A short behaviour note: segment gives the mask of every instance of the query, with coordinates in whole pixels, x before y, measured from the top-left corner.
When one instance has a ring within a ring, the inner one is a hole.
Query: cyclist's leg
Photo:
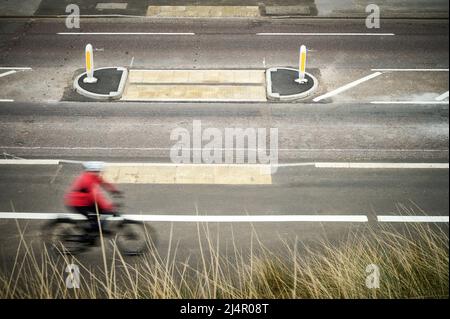
[[[96,232],[99,233],[99,225],[97,217],[97,213],[98,211],[98,216],[100,219],[100,226],[103,234],[109,234],[110,230],[108,229],[106,221],[102,217],[102,216],[107,215],[112,216],[114,212],[111,212],[108,210],[103,209],[101,206],[97,205],[98,206],[93,206],[89,208],[89,215],[91,218]]]
[[[82,215],[87,218],[87,223],[86,228],[84,228],[86,231],[86,240],[94,242],[96,237],[98,233],[98,229],[97,224],[95,220],[92,220],[92,209],[91,207],[81,206],[67,206],[67,208],[75,213]]]
[[[88,218],[88,212],[86,208],[87,207],[79,206],[66,206],[68,210],[81,215],[86,216],[84,217]]]
[[[99,233],[99,228],[97,216],[97,208],[99,211],[99,216],[101,215],[101,211],[94,205],[86,208],[88,213],[88,219],[90,223],[91,227],[91,230],[97,234]]]

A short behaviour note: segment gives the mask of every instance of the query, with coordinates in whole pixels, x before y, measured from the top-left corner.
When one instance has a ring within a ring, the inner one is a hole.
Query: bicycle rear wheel
[[[86,239],[88,235],[85,228],[76,221],[68,219],[58,219],[51,222],[45,226],[43,231],[44,237],[44,243],[49,250],[54,254],[66,254],[75,255],[87,250]]]

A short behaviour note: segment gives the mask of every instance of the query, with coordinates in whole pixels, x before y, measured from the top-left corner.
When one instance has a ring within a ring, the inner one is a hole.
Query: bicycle
[[[100,237],[113,237],[120,252],[124,255],[139,255],[145,253],[149,247],[156,247],[156,232],[151,226],[146,225],[142,222],[128,219],[119,213],[112,215],[99,215],[93,212],[87,218],[81,215],[67,216],[60,216],[45,225],[43,229],[44,239],[44,243],[55,253],[75,255],[86,251],[92,247],[98,246]],[[93,222],[97,223],[97,227],[100,220],[100,227],[95,228],[98,231],[93,231]],[[120,207],[120,203],[115,206]]]

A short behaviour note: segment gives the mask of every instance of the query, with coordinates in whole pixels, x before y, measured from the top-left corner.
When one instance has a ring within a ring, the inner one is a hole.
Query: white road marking
[[[381,215],[377,217],[378,222],[393,222],[414,223],[449,223],[449,216],[397,216],[383,215]]]
[[[255,35],[262,36],[395,36],[395,34],[393,33],[258,33]]]
[[[338,168],[371,169],[449,169],[449,163],[343,163],[336,162],[338,163],[315,163],[315,168]]]
[[[134,15],[118,14],[98,14],[86,15],[80,14],[79,18],[93,18],[100,17],[98,18],[117,17],[136,18],[143,19],[148,18],[152,18],[150,17],[142,16],[138,15]],[[61,18],[65,18],[69,16],[67,15],[56,15],[56,17]]]
[[[141,36],[148,35],[158,35],[179,36],[193,36],[196,34],[194,33],[187,32],[183,33],[179,33],[161,32],[60,32],[56,34],[59,35],[137,35]]]
[[[106,163],[107,167],[171,167],[173,166],[198,167],[258,167],[261,169],[267,169],[271,167],[292,167],[313,166],[316,168],[335,168],[358,169],[449,169],[449,163],[378,163],[356,162],[313,162],[283,163],[271,165],[267,164],[181,164],[166,162],[168,163],[138,162],[111,162]],[[0,165],[58,165],[62,163],[83,163],[83,161],[44,159],[0,159]]]
[[[32,70],[32,68],[28,67],[0,67],[0,70]]]
[[[217,215],[213,216],[197,215],[126,215],[127,218],[144,221],[177,222],[368,222],[367,216],[363,215]]]
[[[146,162],[140,162],[135,163],[129,162],[112,162],[105,164],[109,167],[126,167],[135,166],[139,167],[152,166],[159,166],[163,167],[174,166],[199,167],[257,167],[264,168],[271,166],[267,164],[234,164],[236,163],[230,164],[195,164],[189,163],[185,164],[179,163],[162,162],[158,163]]]
[[[371,71],[390,72],[447,72],[450,70],[448,69],[371,69]]]
[[[17,150],[58,150],[79,151],[83,150],[88,151],[170,151],[172,148],[162,147],[62,147],[54,146],[56,147],[46,146],[0,146],[0,149]],[[426,153],[441,152],[449,152],[449,149],[352,149],[326,148],[322,149],[308,148],[278,148],[278,152],[376,152],[374,153],[381,152],[422,152]],[[254,151],[258,149],[248,148],[250,149],[242,148],[217,148],[217,150],[225,151],[230,150],[238,151],[244,150]],[[199,148],[185,148],[185,150],[190,151],[203,150]],[[268,149],[268,151],[275,151],[275,149]]]
[[[3,72],[5,73],[0,73],[0,78],[3,77],[16,73],[18,72],[15,70],[10,70],[12,71]]]
[[[59,218],[69,218],[79,220],[87,219],[85,217],[79,214],[68,214],[46,213],[32,213],[10,212],[0,212],[0,219],[20,219],[43,220],[49,220]]]
[[[17,73],[17,70],[31,70],[31,68],[27,67],[0,67],[0,70],[9,70],[9,71],[1,73],[0,74],[0,78],[5,77],[9,75]],[[14,102],[14,100],[12,99],[0,99],[0,103],[7,103]]]
[[[31,68],[25,67],[0,67],[0,70],[9,70],[9,71],[1,73],[0,74],[0,78],[5,77],[12,74],[17,73],[17,70],[31,70]],[[0,99],[0,103],[14,102],[14,100],[12,99]]]
[[[315,102],[318,102],[324,99],[326,99],[341,93],[361,84],[372,79],[381,75],[383,74],[381,72],[377,72],[360,79],[350,83],[337,89],[327,93],[312,100]]]
[[[26,159],[0,159],[0,165],[57,165],[61,162],[58,160],[52,160]]]
[[[367,223],[368,219],[367,215],[155,215],[133,214],[127,214],[122,217],[132,220],[151,222],[244,222],[350,222]],[[0,212],[0,219],[18,219],[41,220],[50,220],[58,218],[69,218],[77,220],[82,220],[86,218],[82,215],[76,214],[41,213],[19,212]],[[411,216],[379,215],[376,220],[380,222],[424,223],[449,223],[449,216]],[[113,216],[109,218],[115,219]]]
[[[446,92],[439,96],[434,99],[437,101],[442,101],[448,98],[449,96],[449,91]]]
[[[388,105],[390,104],[409,105],[447,105],[450,103],[447,101],[372,101],[371,104],[384,104]]]
[[[122,216],[128,219],[151,222],[363,222],[361,223],[368,222],[368,217],[365,215],[160,215],[128,214]],[[82,215],[74,214],[38,213],[4,212],[0,212],[0,219],[35,219],[40,220],[55,219],[59,217],[63,217],[72,218],[80,220],[85,219]]]

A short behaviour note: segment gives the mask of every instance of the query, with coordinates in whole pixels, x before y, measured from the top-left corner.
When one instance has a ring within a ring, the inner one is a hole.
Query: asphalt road
[[[207,215],[211,216],[234,215],[269,215],[275,218],[280,215],[336,215],[366,215],[369,223],[335,222],[310,222],[216,223],[156,222],[148,223],[156,229],[158,236],[158,251],[163,257],[177,246],[178,252],[176,258],[181,261],[189,257],[192,263],[196,261],[200,253],[198,228],[202,242],[208,232],[214,243],[218,235],[223,254],[235,244],[246,253],[258,236],[266,247],[281,251],[285,244],[298,240],[306,246],[326,239],[337,245],[351,233],[360,232],[360,237],[370,228],[382,226],[376,219],[381,215],[417,215],[448,216],[448,169],[323,169],[303,167],[279,168],[272,185],[255,186],[241,185],[188,185],[122,184],[118,186],[126,195],[124,213],[130,214],[171,215]],[[80,165],[64,164],[60,166],[22,165],[0,165],[0,211],[23,213],[66,213],[62,200],[63,194],[80,170]],[[1,243],[0,254],[3,267],[10,267],[14,262],[19,242],[19,229],[25,232],[25,240],[39,251],[41,243],[41,228],[47,221],[2,219],[0,223]],[[101,262],[98,247],[79,257],[83,262],[94,265]]]
[[[0,0],[0,16],[40,16],[65,15],[67,4],[77,4],[84,15],[100,15],[113,14],[146,16],[148,6],[185,6],[189,5],[198,6],[254,6],[269,7],[269,12],[281,16],[300,14],[310,16],[331,17],[349,17],[353,16],[366,17],[365,7],[369,4],[364,0],[343,0],[338,2],[331,0],[227,0],[129,0],[116,0],[115,3],[126,3],[126,8],[105,9],[97,8],[97,1],[87,0],[70,1],[66,0],[15,0],[14,2],[6,0]],[[445,17],[445,13],[448,9],[448,2],[444,0],[379,0],[375,3],[380,6],[383,16],[393,17],[425,17],[432,18],[438,16]],[[292,5],[306,10],[293,10]],[[262,10],[263,16],[265,10]]]
[[[359,104],[349,105],[327,104],[319,110],[316,105],[275,105],[264,109],[255,105],[213,105],[127,104],[125,109],[122,103],[79,103],[50,105],[22,104],[5,104],[0,110],[1,151],[12,155],[25,158],[50,158],[72,160],[100,159],[110,162],[170,162],[169,151],[174,142],[169,139],[171,129],[182,126],[191,131],[193,119],[201,119],[204,127],[216,127],[223,131],[227,127],[279,127],[280,164],[329,161],[345,162],[448,163],[448,109],[444,106],[430,107],[378,106]],[[236,241],[243,250],[250,249],[253,230],[269,248],[280,249],[285,241],[299,240],[307,245],[325,237],[336,244],[352,231],[366,231],[370,225],[377,225],[377,215],[413,215],[448,216],[448,169],[321,169],[310,167],[280,167],[273,177],[272,185],[194,185],[122,184],[118,186],[126,193],[126,214],[205,215],[274,215],[360,215],[368,216],[370,223],[324,222],[212,223],[199,225],[203,237],[207,226],[216,235],[216,228],[220,229],[221,246],[224,251]],[[64,164],[60,166],[19,165],[0,165],[0,211],[59,213],[66,212],[62,202],[64,192],[81,169],[79,164]],[[164,257],[171,245],[178,244],[180,261],[190,256],[193,263],[200,252],[196,223],[153,222],[159,236],[159,251]],[[2,258],[5,268],[13,263],[18,245],[18,230],[15,220],[1,220]],[[42,222],[20,220],[20,228],[26,227],[26,238],[39,248]],[[83,262],[95,264],[100,262],[98,250],[94,249],[82,257]]]
[[[201,120],[204,128],[279,128],[279,163],[335,162],[448,163],[448,104],[425,103],[395,104],[394,101],[429,101],[448,90],[448,72],[389,72],[370,82],[320,103],[310,100],[293,103],[99,103],[66,101],[74,73],[83,66],[83,51],[86,43],[91,42],[95,48],[96,66],[112,65],[154,69],[187,68],[260,68],[296,65],[299,44],[305,44],[311,49],[308,66],[321,82],[317,96],[368,75],[378,68],[448,69],[448,20],[384,20],[380,32],[394,34],[382,36],[319,35],[324,32],[367,33],[363,20],[213,21],[167,21],[91,20],[82,22],[82,32],[194,32],[193,36],[165,35],[140,36],[124,35],[58,35],[57,32],[74,32],[65,28],[63,19],[14,20],[0,19],[0,67],[29,67],[33,69],[0,78],[1,99],[11,99],[15,102],[0,102],[0,149],[7,157],[85,160],[101,159],[110,162],[169,162],[170,134],[174,128],[181,127],[191,131],[193,120]],[[308,167],[279,168],[271,185],[258,186],[238,185],[119,185],[126,193],[127,212],[154,214],[260,214],[367,215],[369,223],[260,223],[253,225],[266,244],[276,250],[283,244],[279,239],[293,240],[297,238],[306,244],[317,238],[327,238],[335,242],[353,230],[365,229],[368,224],[376,224],[378,215],[407,214],[448,216],[448,169],[320,169]],[[57,213],[63,210],[61,199],[63,193],[79,169],[76,165],[50,166],[20,166],[0,165],[0,211]],[[15,221],[2,219],[0,223],[0,252],[3,266],[10,266],[14,259],[18,238]],[[196,224],[174,223],[172,243],[179,243],[182,257],[199,252]],[[240,247],[247,248],[251,245],[252,225],[247,223],[213,224],[207,227],[219,227],[223,245],[229,246],[233,236]],[[160,252],[168,251],[171,223],[154,223],[160,236]],[[27,237],[39,244],[41,221],[20,221],[21,226],[27,225]],[[316,33],[306,36],[256,35],[260,33],[286,33]],[[94,251],[85,258],[95,264],[99,255]],[[388,104],[372,104],[383,100]]]
[[[11,20],[0,19],[0,65],[4,67],[31,67],[32,71],[21,71],[16,74],[0,78],[2,89],[1,99],[12,99],[16,101],[44,102],[65,100],[65,92],[72,89],[72,81],[76,71],[84,67],[83,53],[86,44],[91,43],[96,50],[94,54],[95,67],[116,66],[150,69],[181,69],[242,68],[261,69],[280,66],[297,66],[299,45],[305,44],[309,50],[307,69],[319,79],[319,87],[315,97],[371,74],[373,69],[412,69],[422,68],[431,69],[448,68],[448,20],[384,20],[381,29],[373,30],[366,29],[364,20],[273,20],[263,21],[241,20],[237,21],[223,20],[182,20],[175,23],[167,20],[91,19],[82,20],[80,29],[66,29],[64,19]],[[380,78],[337,96],[331,100],[344,103],[403,99],[408,96],[418,99],[431,94],[441,95],[448,87],[448,72],[441,73],[425,72],[418,74],[402,72],[385,74]],[[394,34],[390,36],[350,36],[344,34],[372,32]],[[104,35],[90,35],[56,34],[73,32],[100,32],[113,33]],[[150,35],[121,35],[116,32],[136,32],[157,33]],[[175,35],[180,32],[191,32],[195,35]],[[304,35],[287,36],[282,33],[299,33]],[[319,35],[332,32],[340,34],[331,36]]]
[[[279,162],[341,161],[392,162],[448,162],[448,105],[423,106],[417,105],[325,104],[319,106],[315,104],[289,105],[271,104],[267,105],[251,104],[191,104],[105,103],[92,103],[72,102],[40,105],[25,103],[4,104],[0,110],[0,150],[11,155],[24,158],[38,158],[86,160],[95,158],[110,161],[132,161],[170,162],[170,150],[176,142],[169,137],[176,127],[192,131],[193,121],[200,120],[203,128],[218,128],[223,134],[226,128],[264,128],[268,131],[272,128],[278,128]]]

